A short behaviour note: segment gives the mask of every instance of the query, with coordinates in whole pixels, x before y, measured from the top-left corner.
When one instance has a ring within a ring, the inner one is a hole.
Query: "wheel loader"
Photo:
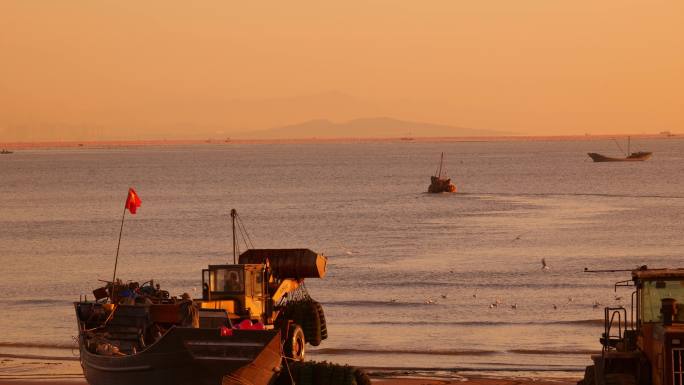
[[[683,385],[684,379],[684,269],[649,269],[646,265],[631,271],[632,279],[615,283],[615,287],[624,286],[633,286],[630,308],[620,307],[605,307],[604,312],[604,330],[600,339],[602,350],[600,354],[591,355],[593,365],[587,367],[583,378],[577,385]]]
[[[202,299],[194,301],[199,307],[204,320],[210,320],[212,311],[214,312],[218,323],[224,322],[226,316],[234,326],[248,320],[252,323],[262,323],[266,329],[280,329],[283,340],[283,349],[285,354],[295,360],[304,360],[306,343],[316,346],[327,337],[327,330],[322,306],[311,298],[303,285],[306,278],[324,278],[326,271],[327,258],[308,249],[250,249],[239,255],[238,264],[210,265],[202,271]]]

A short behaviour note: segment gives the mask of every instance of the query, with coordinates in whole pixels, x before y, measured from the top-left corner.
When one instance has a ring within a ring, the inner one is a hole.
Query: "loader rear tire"
[[[299,381],[299,385],[314,385],[313,378],[313,368],[311,364],[306,363],[304,364],[303,364],[300,372]]]
[[[307,317],[303,326],[307,340],[312,346],[319,346],[322,340],[321,335],[321,325],[318,311],[313,303],[308,303],[306,310]]]
[[[352,366],[329,363],[324,361],[322,362],[308,361],[310,362],[286,362],[283,369],[279,374],[274,385],[371,385],[369,376],[362,369]],[[357,384],[357,378],[359,378],[363,381]]]
[[[314,302],[314,305],[319,315],[321,335],[321,340],[325,340],[328,336],[327,331],[327,326],[325,317],[322,305],[318,302]]]

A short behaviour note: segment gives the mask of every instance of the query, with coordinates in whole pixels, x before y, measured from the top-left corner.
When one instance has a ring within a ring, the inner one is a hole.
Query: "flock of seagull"
[[[546,262],[545,258],[541,258],[541,269],[543,272],[547,272],[550,270],[550,266]],[[498,297],[494,302],[487,306],[491,309],[496,308],[504,304]],[[437,300],[429,297],[423,302],[426,304],[436,304]],[[592,305],[593,308],[598,308],[603,305],[598,301],[594,301]],[[510,309],[517,309],[518,307],[517,303],[510,304]],[[568,296],[567,303],[570,303],[574,301],[574,298]],[[441,299],[447,299],[449,295],[445,294],[441,294]],[[615,295],[615,301],[621,301],[622,297]],[[556,310],[560,307],[555,304],[552,304],[553,309]],[[477,298],[477,294],[476,293],[472,294],[472,298]],[[397,302],[397,299],[393,299],[389,301],[393,303]]]
[[[545,258],[541,258],[541,271],[546,272],[550,271],[550,267],[547,262]],[[497,298],[494,302],[490,303],[488,306],[490,309],[497,308],[504,304],[501,300]],[[424,304],[437,304],[437,300],[429,297],[424,300]],[[594,301],[592,305],[593,308],[598,308],[604,305],[598,301]],[[517,309],[518,307],[517,303],[510,304],[510,309]],[[359,252],[357,252],[347,250],[345,254],[349,255],[355,254]],[[449,295],[445,294],[440,294],[441,299],[447,299]],[[399,299],[390,299],[389,303],[397,303]],[[622,297],[615,295],[615,301],[621,301]],[[573,297],[568,297],[567,303],[570,303],[574,301]],[[560,307],[556,304],[552,304],[553,309],[556,310]],[[519,240],[523,234],[516,237],[513,241]],[[477,298],[477,294],[476,293],[472,294],[472,298]],[[452,269],[449,273],[455,273]]]

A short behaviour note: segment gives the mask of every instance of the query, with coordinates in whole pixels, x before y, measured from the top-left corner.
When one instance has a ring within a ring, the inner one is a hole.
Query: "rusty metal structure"
[[[602,352],[591,356],[594,365],[586,367],[584,378],[577,385],[682,385],[684,381],[684,269],[649,269],[646,265],[631,271],[632,280],[617,282],[614,287],[633,286],[630,308],[620,307],[605,307],[604,312],[604,331],[601,336]]]

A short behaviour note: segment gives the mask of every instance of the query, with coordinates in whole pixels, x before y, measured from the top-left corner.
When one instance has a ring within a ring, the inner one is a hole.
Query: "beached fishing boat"
[[[630,148],[631,140],[628,136],[626,157],[611,157],[605,156],[601,154],[595,153],[588,153],[588,156],[595,162],[610,162],[633,161],[644,161],[650,158],[653,152],[645,152],[641,151],[632,153],[630,153]],[[616,143],[621,150],[622,150],[619,145],[616,140]]]
[[[140,284],[116,279],[93,291],[94,302],[83,298],[74,303],[77,324],[80,361],[86,379],[90,385],[226,385],[235,384],[270,385],[281,370],[281,359],[283,355],[292,361],[304,361],[306,342],[316,347],[328,336],[322,305],[311,298],[303,285],[305,278],[324,278],[328,258],[307,249],[249,249],[240,255],[236,238],[237,211],[232,210],[233,226],[233,264],[210,265],[201,272],[202,298],[193,300],[186,293],[174,298],[151,281]],[[132,202],[139,207],[139,199],[131,189],[126,205]]]
[[[102,317],[109,317],[107,310],[100,303],[77,303],[76,308],[79,318],[79,340],[80,360],[86,380],[92,385],[144,384],[149,385],[222,384],[227,379],[240,384],[244,379],[255,384],[268,384],[280,369],[280,330],[234,330],[231,335],[222,336],[221,329],[204,327],[196,328],[173,325],[156,341],[149,341],[151,331],[160,323],[169,324],[170,319],[159,319],[160,314],[170,314],[175,306],[171,304],[156,304],[147,306],[133,305],[118,305],[109,322],[103,322]],[[101,321],[99,325],[92,323],[94,319]],[[102,328],[105,332],[98,332],[97,328]]]
[[[442,176],[443,163],[444,153],[442,152],[438,169],[435,174],[436,175],[431,176],[431,182],[428,188],[428,193],[456,192],[456,187],[451,181],[451,179],[446,177],[447,176]]]
[[[74,303],[79,334],[80,359],[84,374],[90,385],[140,385],[243,384],[268,385],[281,371],[281,352],[291,360],[300,361],[304,359],[306,342],[317,346],[327,335],[322,307],[310,298],[302,284],[305,278],[322,278],[325,274],[326,258],[307,249],[251,249],[241,254],[238,264],[212,265],[202,271],[202,298],[193,300],[185,293],[179,297],[172,297],[151,281],[140,285],[135,282],[123,283],[117,280],[93,291],[95,301],[82,300]]]

